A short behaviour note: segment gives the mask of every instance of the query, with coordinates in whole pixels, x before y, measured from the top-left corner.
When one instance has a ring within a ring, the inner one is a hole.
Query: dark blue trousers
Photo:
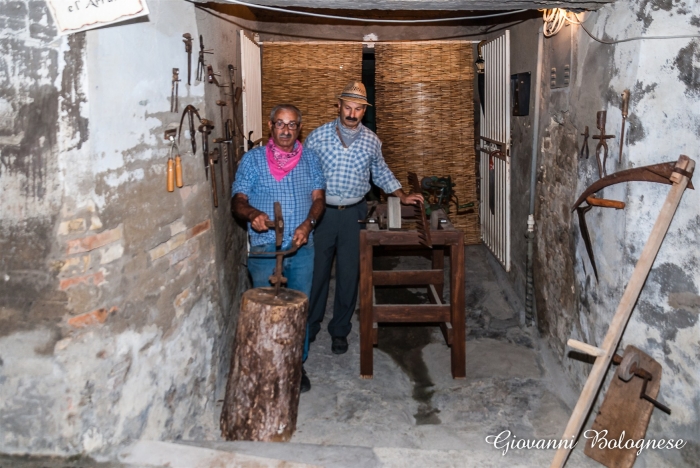
[[[314,232],[314,244],[315,250],[313,280],[311,289],[309,315],[309,335],[313,340],[320,330],[328,297],[331,269],[334,256],[336,257],[336,283],[333,316],[328,325],[329,334],[334,337],[346,337],[351,331],[351,319],[357,301],[359,273],[359,233],[363,225],[357,222],[366,218],[368,204],[364,201],[343,210],[327,207]]]

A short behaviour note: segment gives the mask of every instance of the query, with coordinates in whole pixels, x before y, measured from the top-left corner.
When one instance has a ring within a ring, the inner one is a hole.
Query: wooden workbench
[[[432,270],[374,271],[373,266],[374,246],[399,246],[420,248],[418,234],[415,230],[398,231],[384,230],[362,230],[360,234],[360,360],[360,372],[362,378],[369,379],[373,378],[373,345],[377,344],[377,323],[416,322],[439,323],[447,344],[451,347],[451,372],[454,379],[466,377],[465,350],[465,305],[464,236],[462,232],[452,228],[429,231],[432,238]],[[427,286],[431,303],[415,305],[375,304],[374,286],[393,285]],[[450,304],[443,303],[444,267],[444,258],[445,250],[449,250],[450,260]]]

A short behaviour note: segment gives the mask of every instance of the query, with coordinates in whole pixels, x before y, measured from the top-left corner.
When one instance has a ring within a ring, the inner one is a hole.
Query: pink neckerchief
[[[272,138],[270,138],[266,147],[266,152],[267,160],[271,175],[278,181],[281,181],[299,162],[302,152],[302,144],[297,140],[292,151],[293,152],[285,152],[275,144]]]

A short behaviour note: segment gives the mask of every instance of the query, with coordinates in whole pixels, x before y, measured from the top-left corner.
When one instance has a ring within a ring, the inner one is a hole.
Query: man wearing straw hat
[[[381,142],[375,133],[361,124],[368,103],[365,86],[360,82],[354,81],[349,83],[338,97],[339,113],[338,118],[315,129],[306,139],[305,145],[318,155],[327,184],[326,199],[326,212],[316,227],[314,269],[309,310],[310,341],[314,341],[321,327],[328,295],[331,269],[334,254],[336,258],[336,285],[333,316],[327,327],[332,339],[332,353],[343,354],[348,350],[347,336],[351,329],[350,321],[355,308],[358,290],[359,268],[359,233],[362,226],[357,222],[367,216],[367,205],[363,197],[370,189],[370,173],[374,183],[387,193],[399,197],[404,204],[412,204],[424,200],[420,194],[408,195],[401,189],[401,185],[387,165],[381,153]]]

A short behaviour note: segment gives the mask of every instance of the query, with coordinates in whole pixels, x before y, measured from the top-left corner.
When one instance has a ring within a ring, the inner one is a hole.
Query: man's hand
[[[301,246],[307,243],[309,235],[312,229],[311,223],[306,219],[302,224],[298,226],[294,233],[292,243],[297,246]]]
[[[251,227],[257,232],[264,232],[268,230],[266,223],[269,219],[268,215],[260,211],[256,210],[252,215],[252,219],[250,219]]]
[[[424,203],[424,197],[419,193],[405,194],[402,190],[398,190],[397,196],[399,197],[402,203],[406,205],[410,205],[415,204],[419,202]]]

